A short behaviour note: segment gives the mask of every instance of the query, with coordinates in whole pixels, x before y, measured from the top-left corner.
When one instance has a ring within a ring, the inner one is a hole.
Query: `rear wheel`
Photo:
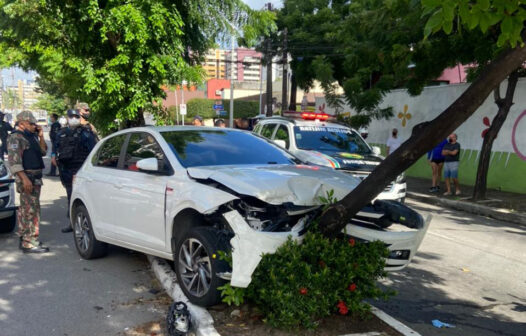
[[[11,216],[0,220],[0,233],[9,233],[13,231],[16,225],[16,219],[17,217],[16,210]]]
[[[218,251],[229,251],[227,240],[218,230],[208,227],[192,227],[179,241],[176,245],[174,259],[175,269],[178,281],[183,291],[190,301],[195,304],[206,307],[219,303],[221,298],[220,291],[216,288],[225,285],[226,281],[218,277],[217,273],[230,271],[228,263],[219,259]]]
[[[80,256],[84,259],[92,259],[104,257],[107,253],[108,244],[98,241],[95,237],[88,212],[84,205],[80,204],[74,208],[73,223],[74,240],[76,248]]]

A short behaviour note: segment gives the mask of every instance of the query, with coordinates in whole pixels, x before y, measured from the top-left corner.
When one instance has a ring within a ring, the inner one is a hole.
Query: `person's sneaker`
[[[448,191],[443,194],[444,196],[448,196],[452,195],[452,193]]]
[[[429,190],[427,190],[431,193],[437,192],[437,188],[433,186],[434,187],[429,188]]]
[[[27,247],[23,247],[22,245],[21,250],[25,253],[45,253],[49,252],[49,248],[41,245],[37,246],[34,246],[29,248]]]
[[[455,194],[456,195],[458,196],[461,195],[461,191],[459,190],[457,190]]]
[[[68,233],[73,231],[70,225],[63,227],[61,230],[62,233]]]

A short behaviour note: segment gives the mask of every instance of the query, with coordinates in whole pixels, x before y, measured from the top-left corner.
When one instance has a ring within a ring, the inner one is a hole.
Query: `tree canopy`
[[[109,127],[114,119],[141,121],[142,111],[164,96],[162,84],[179,83],[184,79],[191,82],[200,80],[202,75],[198,63],[205,51],[215,44],[222,34],[243,32],[247,41],[273,28],[273,13],[253,11],[240,0],[173,1],[163,0],[81,0],[77,1],[33,0],[20,1],[10,0],[0,0],[0,64],[15,65],[38,71],[40,85],[47,92],[90,103],[97,123],[103,127]]]

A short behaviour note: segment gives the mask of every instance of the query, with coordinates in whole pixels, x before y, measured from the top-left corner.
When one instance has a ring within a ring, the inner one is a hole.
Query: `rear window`
[[[297,159],[285,151],[263,139],[246,132],[223,130],[189,130],[185,131],[170,131],[161,133],[171,149],[184,167],[231,165],[268,164],[289,164],[298,163]]]
[[[325,152],[339,152],[343,151],[351,153],[362,154],[372,154],[370,147],[367,144],[356,132],[346,128],[317,126],[294,126],[294,133],[296,144],[299,149],[320,151]]]

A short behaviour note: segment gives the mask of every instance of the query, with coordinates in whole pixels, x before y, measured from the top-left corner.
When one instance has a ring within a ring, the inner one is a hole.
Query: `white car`
[[[15,204],[14,181],[11,177],[9,171],[4,162],[0,158],[0,233],[7,233],[12,232],[16,225],[16,208]]]
[[[85,260],[106,255],[108,243],[128,248],[174,261],[178,281],[190,301],[205,306],[217,303],[221,298],[217,287],[228,281],[234,286],[247,287],[263,253],[272,253],[291,236],[300,240],[311,221],[321,210],[319,198],[332,189],[339,200],[348,194],[360,181],[352,176],[324,167],[304,165],[297,158],[265,139],[246,132],[230,129],[185,126],[187,127],[150,127],[126,129],[109,136],[98,143],[76,176],[70,206],[75,246]],[[348,234],[365,241],[382,239],[392,252],[386,263],[392,269],[400,269],[406,266],[417,251],[428,225],[419,214],[398,203],[378,201],[358,215],[346,229]],[[403,222],[409,231],[395,232],[380,228],[394,222]],[[232,249],[232,268],[218,257],[218,252]]]
[[[383,159],[379,148],[369,146],[359,133],[344,125],[328,121],[329,115],[320,113],[286,112],[294,117],[277,117],[261,118],[254,129],[254,133],[267,138],[286,149],[301,160],[312,164],[326,166],[352,175],[362,180],[366,178],[380,163]],[[377,197],[378,199],[404,201],[406,196],[406,182],[403,174],[385,188]]]

